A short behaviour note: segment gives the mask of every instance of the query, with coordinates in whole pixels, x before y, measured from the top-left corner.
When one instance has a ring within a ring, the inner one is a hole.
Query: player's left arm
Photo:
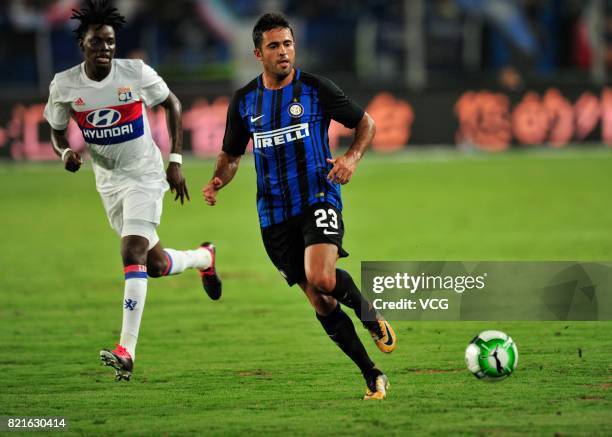
[[[181,116],[182,112],[181,104],[178,98],[170,91],[167,98],[159,104],[165,109],[166,115],[166,119],[171,141],[171,153],[182,155],[182,150],[183,136]],[[173,162],[169,162],[166,173],[168,182],[171,190],[175,195],[175,200],[179,199],[182,205],[185,199],[190,200],[185,178],[182,173],[181,167],[181,163]]]
[[[375,124],[371,116],[352,100],[348,98],[340,88],[330,80],[321,76],[315,76],[322,109],[325,117],[336,121],[351,129],[355,129],[355,136],[352,144],[344,155],[326,161],[333,166],[326,177],[329,181],[342,184],[349,183],[363,154],[369,146],[375,134]]]
[[[364,112],[363,116],[355,128],[355,136],[352,144],[344,155],[331,159],[327,159],[327,162],[333,165],[327,177],[330,181],[342,184],[348,183],[352,177],[362,156],[370,145],[374,137],[376,130],[374,121],[368,113]]]

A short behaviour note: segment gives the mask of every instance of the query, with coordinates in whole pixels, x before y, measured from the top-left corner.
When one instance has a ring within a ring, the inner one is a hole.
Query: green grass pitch
[[[225,282],[222,300],[212,303],[202,291],[198,275],[192,271],[175,277],[150,280],[133,380],[115,383],[112,370],[99,365],[98,351],[118,340],[122,311],[123,279],[118,240],[107,223],[88,163],[77,175],[64,172],[58,164],[0,165],[2,249],[0,253],[0,415],[65,416],[70,420],[70,435],[245,435],[415,435],[612,435],[612,322],[394,322],[399,339],[397,351],[388,356],[381,355],[360,325],[356,327],[376,363],[390,376],[389,398],[381,404],[361,401],[365,386],[356,368],[324,334],[305,298],[297,288],[289,289],[265,255],[256,218],[254,164],[246,157],[234,182],[220,193],[218,205],[210,209],[201,199],[200,190],[212,172],[213,162],[190,160],[184,167],[193,200],[182,208],[167,195],[160,236],[166,247],[191,248],[208,238],[218,243],[219,268]],[[571,148],[566,150],[485,155],[411,151],[400,155],[364,157],[353,181],[344,188],[347,259],[338,264],[359,278],[360,260],[612,260],[612,150]],[[507,331],[519,345],[519,366],[512,378],[493,384],[478,381],[465,370],[462,353],[471,337],[485,328]]]

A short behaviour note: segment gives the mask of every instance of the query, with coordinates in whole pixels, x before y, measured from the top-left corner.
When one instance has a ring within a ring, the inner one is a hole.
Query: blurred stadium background
[[[160,234],[165,245],[185,249],[211,237],[218,245],[225,296],[215,303],[204,296],[196,273],[150,282],[135,375],[129,386],[113,382],[112,372],[100,366],[97,353],[118,337],[123,279],[116,235],[108,226],[87,161],[77,175],[66,172],[51,151],[48,127],[42,116],[52,74],[81,62],[69,17],[78,1],[1,0],[0,8],[0,227],[3,231],[0,254],[0,414],[68,416],[73,435],[372,435],[612,435],[611,402],[610,321],[504,322],[393,322],[399,337],[399,350],[383,358],[358,326],[365,345],[393,382],[389,398],[382,406],[361,402],[362,379],[354,367],[325,335],[299,290],[288,288],[267,258],[258,232],[253,164],[248,157],[215,208],[205,208],[198,191],[209,178],[223,136],[227,104],[234,89],[261,72],[252,55],[251,29],[260,12],[281,10],[293,21],[298,47],[298,67],[332,78],[375,117],[378,129],[373,149],[382,153],[367,153],[351,183],[344,188],[345,245],[352,255],[339,264],[358,278],[361,260],[608,260],[612,258],[610,175],[612,171],[612,92],[608,79],[612,65],[612,1],[596,0],[441,0],[368,1],[128,0],[114,2],[129,21],[118,37],[118,56],[141,57],[156,68],[183,102],[186,149],[194,156],[183,165],[193,200],[182,207],[166,196]],[[520,362],[515,376],[500,384],[480,384],[465,370],[463,355],[467,341],[484,328],[507,331],[519,345]],[[169,148],[163,111],[152,110],[149,117],[155,138],[165,155]],[[347,145],[351,132],[333,124],[330,137],[334,146]],[[80,131],[72,124],[69,133],[73,148],[84,148]]]
[[[214,156],[221,142],[228,100],[234,89],[259,73],[260,68],[252,55],[251,29],[258,15],[269,10],[283,11],[294,25],[298,47],[298,67],[330,77],[372,113],[379,127],[374,149],[386,151],[401,150],[416,145],[453,145],[466,149],[502,150],[529,145],[560,147],[569,144],[588,142],[612,144],[612,88],[607,88],[612,59],[612,0],[363,0],[359,1],[231,0],[122,0],[115,3],[127,18],[128,25],[118,34],[118,57],[141,57],[158,70],[183,102],[186,148],[197,156]],[[18,160],[39,160],[54,159],[42,110],[53,74],[81,62],[81,55],[72,35],[71,9],[79,5],[78,0],[7,0],[0,2],[0,96],[0,157]],[[169,148],[163,113],[154,112],[150,118],[156,140],[166,154]],[[351,133],[335,123],[330,134],[333,146],[346,144]],[[70,137],[75,148],[81,149],[85,146],[75,125],[70,126]]]

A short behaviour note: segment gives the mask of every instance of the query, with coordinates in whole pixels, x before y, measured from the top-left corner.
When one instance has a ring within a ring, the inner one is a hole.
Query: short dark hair
[[[260,48],[263,40],[263,33],[270,30],[277,28],[288,28],[291,32],[292,37],[293,35],[293,30],[290,25],[288,21],[282,14],[276,13],[266,13],[259,18],[253,29],[252,37],[255,48]]]
[[[121,28],[126,21],[124,16],[120,15],[117,9],[111,6],[109,0],[85,0],[83,8],[79,10],[73,9],[71,19],[80,20],[80,25],[74,30],[77,40],[82,40],[90,25],[107,25],[112,26],[115,31]]]

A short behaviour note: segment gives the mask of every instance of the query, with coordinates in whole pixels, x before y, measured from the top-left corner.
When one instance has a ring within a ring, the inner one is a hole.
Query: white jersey
[[[50,96],[44,111],[44,116],[53,129],[60,130],[66,129],[71,116],[75,119],[82,133],[93,162],[97,189],[102,194],[111,194],[131,186],[139,186],[160,183],[167,189],[167,184],[160,150],[153,141],[144,105],[154,106],[165,100],[170,92],[165,82],[153,69],[140,60],[122,59],[113,59],[111,71],[105,79],[99,82],[88,79],[83,63],[55,75],[50,85]]]

